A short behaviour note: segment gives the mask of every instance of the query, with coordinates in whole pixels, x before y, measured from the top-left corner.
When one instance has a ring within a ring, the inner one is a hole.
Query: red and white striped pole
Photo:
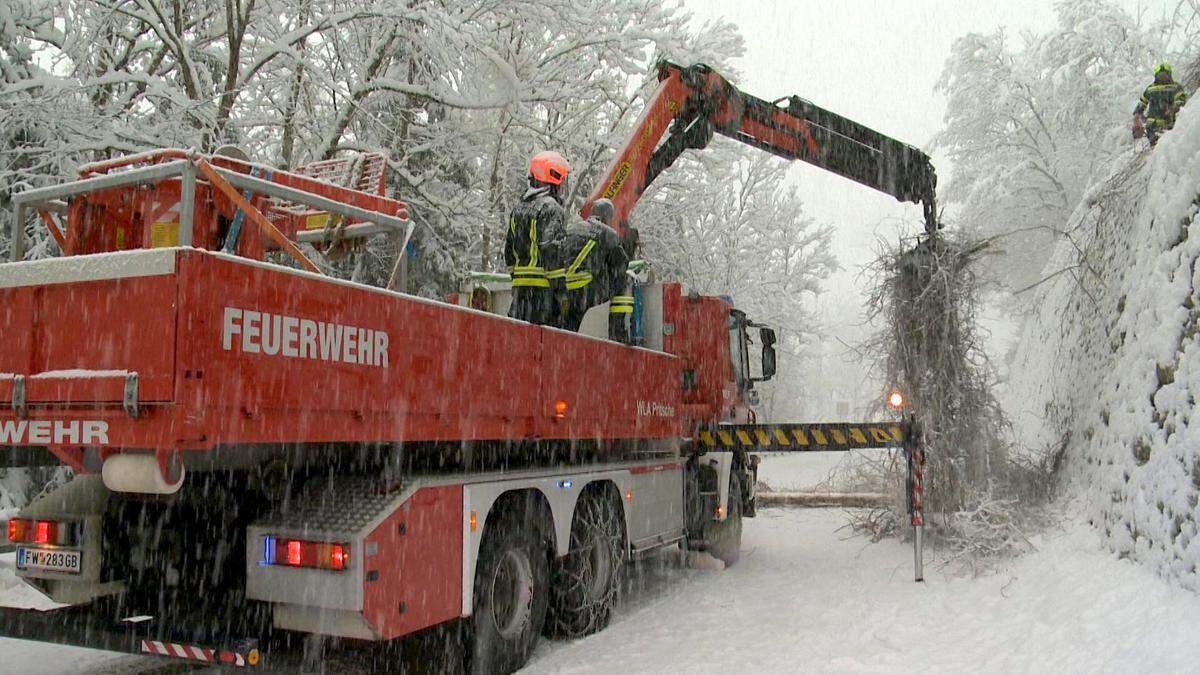
[[[924,460],[921,434],[914,415],[910,413],[906,439],[910,486],[909,492],[910,498],[909,508],[911,517],[911,523],[914,529],[914,573],[916,582],[923,582],[923,464]]]

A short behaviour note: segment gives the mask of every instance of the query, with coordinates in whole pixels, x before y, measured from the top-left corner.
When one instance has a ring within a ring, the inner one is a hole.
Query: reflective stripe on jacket
[[[1161,126],[1173,124],[1177,112],[1186,101],[1186,93],[1182,86],[1176,82],[1154,83],[1148,87],[1140,98],[1134,114],[1144,114],[1148,122]]]
[[[615,295],[610,302],[610,314],[632,314],[634,306],[634,297],[631,295]]]
[[[550,288],[550,275],[545,268],[547,262],[544,249],[547,245],[561,237],[565,213],[562,207],[550,194],[548,187],[529,189],[513,210],[509,218],[505,246],[505,261],[510,271],[513,287]]]
[[[593,277],[592,273],[587,270],[580,271],[580,268],[584,263],[596,245],[595,239],[589,239],[584,245],[571,264],[565,270],[566,289],[571,290],[577,290],[585,287],[592,281]]]

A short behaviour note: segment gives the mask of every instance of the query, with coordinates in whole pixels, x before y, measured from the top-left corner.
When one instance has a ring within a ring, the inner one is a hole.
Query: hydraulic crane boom
[[[710,67],[700,64],[685,68],[665,61],[659,64],[659,84],[628,140],[613,159],[580,211],[586,219],[594,200],[603,197],[614,201],[617,230],[623,234],[628,216],[647,187],[688,148],[704,149],[716,132],[784,158],[801,160],[892,196],[899,200],[923,204],[926,232],[937,230],[935,197],[936,175],[929,157],[920,150],[794,96],[770,102],[743,93]]]

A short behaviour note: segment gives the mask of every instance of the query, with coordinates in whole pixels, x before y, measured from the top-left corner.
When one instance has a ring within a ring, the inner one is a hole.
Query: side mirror
[[[772,328],[764,327],[760,329],[760,339],[763,345],[762,360],[762,381],[770,380],[777,373],[777,364],[776,351],[774,346],[777,340],[775,332]]]
[[[777,368],[775,348],[773,344],[764,344],[762,355],[762,376],[761,381],[771,380],[776,373]]]

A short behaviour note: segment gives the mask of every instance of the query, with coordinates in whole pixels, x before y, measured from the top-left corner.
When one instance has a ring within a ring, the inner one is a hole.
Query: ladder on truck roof
[[[907,509],[914,532],[914,580],[923,582],[923,483],[924,447],[922,431],[914,416],[909,414],[903,420],[892,422],[842,423],[722,424],[699,427],[693,439],[694,446],[702,452],[841,452],[862,449],[901,449],[906,460],[906,487]]]
[[[385,196],[385,173],[387,158],[383,152],[359,153],[346,157],[319,161],[297,167],[292,172],[321,182],[364,192]],[[343,237],[348,228],[363,221],[355,219],[342,219],[338,215],[302,202],[280,200],[270,210],[267,215],[274,220],[288,220],[293,231],[325,230],[339,226]]]

